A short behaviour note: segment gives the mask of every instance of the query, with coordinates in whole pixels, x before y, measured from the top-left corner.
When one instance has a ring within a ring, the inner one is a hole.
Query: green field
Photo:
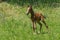
[[[43,25],[42,32],[39,34],[33,35],[32,28],[31,20],[30,19],[30,15],[27,16],[26,14],[27,6],[20,6],[15,4],[14,6],[14,4],[10,4],[6,2],[2,2],[1,4],[0,2],[0,40],[60,40],[60,7],[54,7],[56,8],[52,7],[48,7],[40,8],[43,6],[39,7],[35,7],[33,6],[34,11],[36,12],[40,12],[47,17],[46,18],[45,20],[49,27],[49,33],[46,33],[47,30],[46,29],[44,25],[43,23]],[[39,30],[39,26],[37,23],[37,32]]]

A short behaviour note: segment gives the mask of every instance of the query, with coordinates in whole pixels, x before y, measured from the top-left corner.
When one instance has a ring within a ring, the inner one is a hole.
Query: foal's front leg
[[[35,21],[31,22],[33,23],[33,32],[36,32],[36,22]]]

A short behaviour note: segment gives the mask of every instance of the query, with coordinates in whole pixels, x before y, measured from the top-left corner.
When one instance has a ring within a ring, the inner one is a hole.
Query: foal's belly
[[[41,15],[39,14],[33,14],[35,15],[31,16],[31,19],[34,21],[40,21],[41,19]]]
[[[30,19],[33,21],[40,21],[42,19],[39,17],[34,17]]]
[[[34,19],[37,21],[40,21],[42,19],[38,17]]]

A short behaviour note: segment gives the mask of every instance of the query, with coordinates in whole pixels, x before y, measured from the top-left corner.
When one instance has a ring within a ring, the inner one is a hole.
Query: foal
[[[27,12],[27,16],[30,12],[31,16],[31,20],[33,25],[33,30],[35,33],[36,29],[36,24],[37,22],[40,26],[40,31],[41,33],[42,25],[40,22],[41,20],[45,25],[48,30],[48,27],[45,22],[44,19],[45,17],[40,13],[34,13],[34,12],[31,5],[29,6],[28,7]]]

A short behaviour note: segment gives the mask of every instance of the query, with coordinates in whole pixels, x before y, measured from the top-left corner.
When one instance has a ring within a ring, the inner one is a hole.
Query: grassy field
[[[34,11],[39,12],[43,12],[41,13],[47,17],[45,20],[49,27],[49,33],[46,33],[47,30],[46,29],[43,23],[43,26],[42,33],[34,35],[33,36],[32,30],[32,26],[30,18],[30,14],[28,17],[26,14],[26,12],[27,6],[22,6],[24,7],[17,5],[13,5],[5,2],[1,2],[3,3],[0,3],[0,40],[60,40],[60,7],[52,8],[54,7],[46,7],[42,8],[38,7],[35,8],[34,6],[33,9],[34,7]],[[37,32],[39,30],[39,26],[37,23]]]

